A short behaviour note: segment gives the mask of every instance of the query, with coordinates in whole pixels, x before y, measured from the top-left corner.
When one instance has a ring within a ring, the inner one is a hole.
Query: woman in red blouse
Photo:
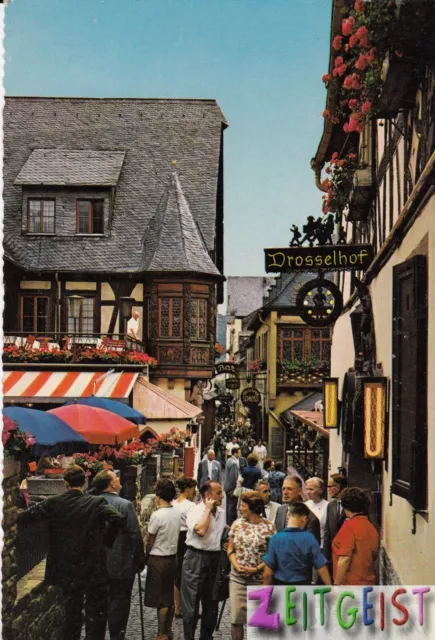
[[[334,585],[369,585],[376,584],[377,571],[376,567],[379,545],[379,535],[375,527],[368,519],[369,498],[365,492],[359,488],[353,487],[344,490],[341,497],[341,504],[347,518],[332,542]]]

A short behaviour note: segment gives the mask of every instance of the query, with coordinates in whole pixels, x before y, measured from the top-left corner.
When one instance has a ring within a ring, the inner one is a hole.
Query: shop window
[[[331,340],[331,334],[330,329],[315,329],[295,327],[283,327],[279,330],[278,353],[278,359],[282,361],[288,361],[292,362],[296,361],[307,362],[316,361],[329,362],[330,358]]]
[[[393,478],[392,491],[405,498],[417,509],[425,509],[427,505],[427,335],[428,331],[427,274],[427,260],[425,256],[417,256],[395,267],[393,273],[393,360],[392,398],[393,414]]]
[[[159,337],[163,338],[168,337],[182,337],[182,297],[159,297]]]
[[[76,233],[95,234],[103,234],[104,230],[104,200],[77,200],[77,220]]]
[[[50,298],[47,296],[31,295],[23,295],[21,298],[21,331],[25,333],[31,334],[35,333],[42,334],[50,331]]]
[[[27,201],[27,223],[26,227],[28,233],[55,233],[55,199],[41,199],[29,198]]]

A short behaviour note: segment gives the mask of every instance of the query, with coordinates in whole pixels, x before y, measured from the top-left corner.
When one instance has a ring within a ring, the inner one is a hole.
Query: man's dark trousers
[[[194,640],[195,632],[199,614],[199,606],[201,602],[201,619],[200,640],[211,640],[217,623],[219,600],[212,600],[217,576],[220,568],[221,551],[201,551],[188,547],[184,558],[181,591],[183,614],[183,622],[184,640]]]
[[[63,640],[80,640],[83,621],[82,613],[84,608],[85,616],[86,640],[104,640],[107,615],[107,592],[108,588],[107,584],[92,584],[86,585],[78,583],[72,583],[67,586],[62,586],[65,608],[65,618],[62,636]]]
[[[237,518],[237,511],[238,497],[233,495],[233,492],[226,492],[226,517],[227,523],[230,527]]]
[[[129,615],[130,611],[131,595],[133,587],[134,578],[116,579],[110,578],[109,583],[109,592],[110,596],[107,617],[111,640],[124,640],[128,623]]]

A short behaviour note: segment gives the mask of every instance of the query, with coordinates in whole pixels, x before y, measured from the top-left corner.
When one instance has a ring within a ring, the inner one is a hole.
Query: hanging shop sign
[[[215,400],[223,403],[228,402],[233,402],[234,400],[234,396],[229,394],[225,394],[223,395],[219,395]]]
[[[348,271],[359,270],[363,271],[367,270],[374,258],[374,251],[372,245],[328,245],[307,247],[297,246],[285,248],[265,248],[265,268],[267,273],[286,273],[296,271],[307,271],[316,272],[320,270],[331,271],[344,270]]]
[[[248,406],[255,406],[261,403],[261,394],[257,389],[252,387],[248,387],[242,391],[241,398],[243,405]]]
[[[304,321],[309,325],[317,327],[326,326],[334,323],[340,315],[343,307],[343,298],[340,289],[331,281],[321,278],[317,278],[308,282],[301,287],[297,295],[296,302],[297,312]]]
[[[226,388],[229,389],[233,390],[240,389],[240,380],[237,378],[230,378],[225,381]]]
[[[225,417],[230,415],[231,411],[230,406],[227,404],[221,404],[218,408],[217,412],[218,416]]]
[[[226,374],[227,374],[237,375],[238,371],[238,367],[237,364],[229,362],[224,362],[216,364],[215,369],[215,375]]]

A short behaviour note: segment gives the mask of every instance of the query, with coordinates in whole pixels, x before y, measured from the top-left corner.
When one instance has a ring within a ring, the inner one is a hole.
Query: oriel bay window
[[[45,333],[50,331],[50,300],[49,296],[31,295],[22,295],[20,307],[21,331],[29,334],[38,333]]]
[[[207,299],[197,298],[193,298],[191,302],[191,337],[198,339],[207,339]]]
[[[68,297],[67,300],[67,334],[71,333],[90,334],[94,333],[95,303],[95,297],[84,297],[80,300],[80,304],[78,305],[79,313],[73,308],[73,300]]]
[[[168,297],[160,297],[158,303],[158,315],[159,337],[178,338],[182,336],[182,297]]]
[[[101,200],[77,200],[77,221],[76,232],[78,233],[95,234],[103,234],[104,230],[104,200],[100,199]]]
[[[27,222],[26,229],[28,233],[55,233],[55,200],[51,199],[29,198],[27,201]]]

